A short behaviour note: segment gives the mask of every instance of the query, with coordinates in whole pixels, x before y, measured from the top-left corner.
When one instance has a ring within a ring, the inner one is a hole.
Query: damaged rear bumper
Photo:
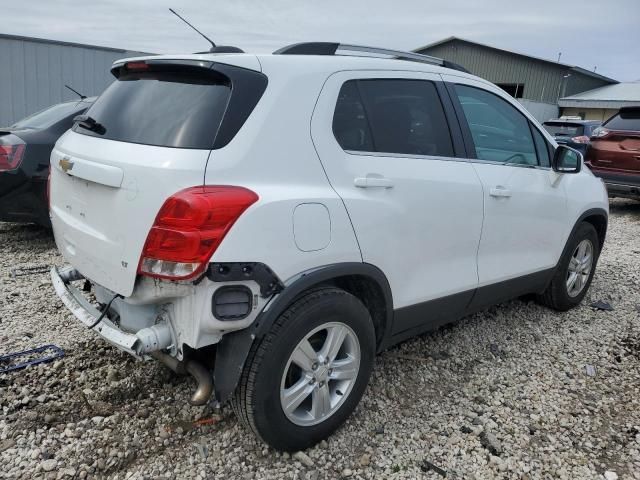
[[[53,286],[58,296],[67,308],[82,324],[91,329],[109,343],[120,349],[138,358],[143,358],[136,351],[135,346],[140,340],[136,335],[124,332],[105,316],[98,322],[101,312],[96,308],[82,295],[81,291],[71,284],[72,281],[82,279],[82,275],[76,270],[70,267],[58,270],[57,266],[53,266],[50,273]]]

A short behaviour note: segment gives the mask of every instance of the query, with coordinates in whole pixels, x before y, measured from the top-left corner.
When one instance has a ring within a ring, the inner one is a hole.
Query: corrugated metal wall
[[[572,72],[567,84],[566,89],[566,93],[560,97],[568,96],[584,92],[590,90],[598,88],[608,84],[596,78],[590,77]]]
[[[564,89],[568,95],[605,85],[608,83],[584,75],[565,66],[542,61],[520,55],[493,49],[456,39],[445,43],[431,47],[420,52],[452,61],[461,65],[474,74],[495,83],[516,84],[524,84],[523,98],[534,101],[555,104]],[[569,73],[572,75],[566,79],[562,78]]]
[[[106,49],[15,37],[0,36],[0,126],[7,126],[24,117],[56,103],[78,97],[63,86],[67,84],[87,96],[98,95],[114,80],[108,69],[115,59],[142,54],[138,52]]]

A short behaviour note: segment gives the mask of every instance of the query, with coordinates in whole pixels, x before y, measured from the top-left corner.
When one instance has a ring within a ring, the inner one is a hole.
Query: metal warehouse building
[[[63,86],[67,84],[76,90],[87,96],[99,95],[114,79],[108,70],[115,59],[145,54],[141,52],[10,35],[0,34],[0,126],[8,126],[22,118],[54,104],[73,99],[78,97]]]
[[[573,116],[579,116],[585,119],[604,121],[614,115],[621,107],[640,107],[640,81],[635,82],[619,83],[614,85],[610,85],[586,92],[561,98],[558,103],[562,110],[562,115]]]
[[[558,116],[558,99],[619,82],[615,80],[579,67],[530,56],[455,37],[450,37],[443,40],[418,48],[416,52],[434,56],[454,62],[464,67],[472,73],[495,83],[521,102],[538,120],[543,121]]]

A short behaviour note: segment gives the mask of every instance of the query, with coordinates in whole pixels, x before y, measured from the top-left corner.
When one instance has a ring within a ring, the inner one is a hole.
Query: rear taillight
[[[606,137],[610,132],[609,130],[603,127],[597,127],[592,133],[590,137],[594,139]]]
[[[163,204],[147,237],[138,268],[138,273],[154,277],[173,279],[187,279],[202,273],[211,257],[231,227],[244,211],[258,200],[258,196],[252,191],[242,187],[232,186],[199,186],[185,189],[173,195]]]
[[[585,144],[589,143],[589,138],[590,137],[582,135],[584,136],[579,136],[573,137],[572,136],[571,141],[575,143]]]
[[[9,136],[0,137],[0,172],[14,170],[18,168],[22,162],[24,155],[26,145],[20,138],[14,135],[7,135]]]

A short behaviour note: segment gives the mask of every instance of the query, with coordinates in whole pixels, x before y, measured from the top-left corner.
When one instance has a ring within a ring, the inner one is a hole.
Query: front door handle
[[[358,177],[354,179],[354,185],[359,188],[391,188],[394,186],[392,180],[383,177],[371,176],[364,177]]]
[[[496,187],[490,189],[490,196],[495,197],[501,197],[506,198],[511,197],[512,193],[511,190],[505,188],[500,186],[496,186]]]

